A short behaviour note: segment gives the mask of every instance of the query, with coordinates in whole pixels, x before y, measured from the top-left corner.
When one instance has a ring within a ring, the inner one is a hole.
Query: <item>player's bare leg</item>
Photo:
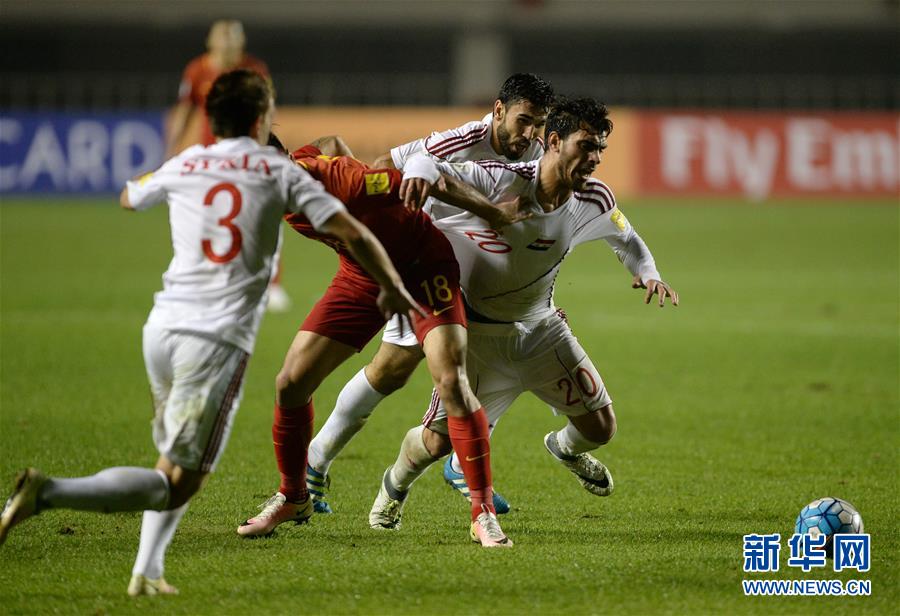
[[[609,496],[615,487],[609,470],[589,452],[609,442],[615,434],[617,428],[615,415],[611,403],[594,412],[570,417],[566,426],[561,430],[547,434],[544,441],[549,453],[559,462],[573,473],[586,491],[599,496]]]
[[[471,390],[465,370],[466,338],[465,328],[460,325],[442,325],[428,332],[423,343],[423,348],[435,388],[446,409],[449,435],[453,448],[459,456],[472,498],[472,517],[471,538],[485,547],[511,546],[512,542],[503,533],[497,521],[492,502],[489,432],[485,412]],[[393,502],[403,503],[406,494],[399,491],[391,492],[390,473],[385,473],[377,500],[370,515],[370,523],[381,503],[398,510]]]
[[[312,437],[314,413],[312,395],[324,379],[337,367],[357,351],[351,346],[309,331],[299,331],[286,354],[283,366],[276,378],[276,399],[272,432],[276,458],[281,476],[279,491],[263,504],[261,512],[238,527],[238,534],[248,537],[269,535],[279,524],[287,522],[303,523],[309,520],[314,508],[306,486],[307,450]]]
[[[160,456],[155,468],[166,474],[170,481],[170,497],[168,507],[165,511],[145,510],[143,514],[139,547],[127,593],[132,596],[164,594],[177,594],[179,590],[166,582],[163,576],[165,555],[177,528],[188,507],[189,499],[204,486],[209,474],[204,472],[185,469],[173,463],[164,456]]]
[[[315,511],[321,513],[331,513],[331,508],[325,498],[325,492],[330,482],[328,475],[331,464],[350,441],[365,425],[369,417],[376,407],[385,397],[404,386],[424,356],[420,346],[403,346],[382,342],[372,361],[355,375],[343,388],[338,396],[333,410],[310,444],[307,473],[307,486],[314,499]]]

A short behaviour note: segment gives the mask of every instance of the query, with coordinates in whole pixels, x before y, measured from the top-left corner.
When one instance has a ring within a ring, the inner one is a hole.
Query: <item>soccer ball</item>
[[[827,536],[824,549],[830,558],[833,550],[833,534],[858,534],[864,532],[863,521],[860,514],[852,504],[839,498],[825,497],[812,502],[801,510],[795,524],[795,533],[806,534],[816,537],[823,534]]]

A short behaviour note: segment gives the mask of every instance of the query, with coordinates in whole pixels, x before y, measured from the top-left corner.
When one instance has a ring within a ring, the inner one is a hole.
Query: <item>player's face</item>
[[[216,23],[210,32],[207,43],[209,49],[211,53],[224,59],[227,64],[233,64],[240,60],[243,53],[245,42],[245,38],[241,24],[237,22],[223,21]]]
[[[506,106],[498,101],[495,106],[494,121],[497,136],[502,154],[510,160],[517,160],[523,156],[533,141],[542,133],[547,113],[546,109],[538,107],[527,101],[522,101]]]
[[[600,162],[603,150],[607,147],[607,136],[584,127],[566,137],[560,144],[560,151],[559,166],[563,181],[575,190],[582,189]]]

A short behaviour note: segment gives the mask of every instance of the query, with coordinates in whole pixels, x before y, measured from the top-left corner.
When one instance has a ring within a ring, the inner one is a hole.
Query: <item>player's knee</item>
[[[433,458],[438,459],[452,452],[452,445],[449,436],[426,427],[423,432],[421,437],[426,449]]]
[[[406,384],[412,374],[402,362],[373,362],[366,369],[366,376],[370,384],[375,390],[384,395],[388,395],[401,388]]]
[[[617,424],[615,414],[611,405],[607,405],[601,409],[587,416],[588,420],[576,423],[576,426],[584,438],[594,443],[601,445],[608,443],[614,436],[617,430]]]
[[[435,386],[441,399],[445,405],[451,405],[464,406],[466,399],[465,393],[468,387],[468,382],[467,377],[463,374],[462,369],[448,369],[435,377]]]
[[[199,490],[202,486],[206,477],[206,473],[184,473],[180,474],[176,474],[174,478],[170,478],[170,487],[169,500],[166,509],[169,510],[175,509],[187,503]]]
[[[300,405],[310,398],[315,388],[309,375],[299,367],[286,362],[277,375],[275,381],[276,392],[279,400],[288,399],[295,401],[299,400]]]

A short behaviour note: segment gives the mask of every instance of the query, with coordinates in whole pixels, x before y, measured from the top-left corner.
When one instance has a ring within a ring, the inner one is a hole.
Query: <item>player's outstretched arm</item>
[[[431,194],[436,198],[444,202],[468,211],[483,219],[489,223],[491,229],[499,230],[506,226],[531,218],[533,214],[522,209],[520,198],[494,203],[472,186],[447,174],[442,174],[443,182],[438,182],[432,187]]]
[[[662,280],[651,279],[646,281],[642,280],[640,274],[636,274],[633,278],[632,283],[632,288],[637,289],[647,289],[644,299],[645,304],[649,304],[654,294],[659,295],[659,306],[663,308],[665,301],[665,296],[669,297],[673,306],[679,306],[679,296],[676,290]]]
[[[372,165],[372,168],[379,169],[395,169],[396,167],[390,152],[383,154],[377,158],[375,160]]]
[[[409,294],[383,246],[370,230],[349,214],[345,212],[338,212],[325,222],[320,230],[334,236],[342,242],[357,262],[377,281],[381,288],[377,303],[386,319],[395,314],[402,314],[410,316],[413,311],[424,317],[426,314]]]
[[[353,158],[354,154],[344,140],[339,135],[329,135],[318,138],[310,144],[319,149],[323,155],[332,157],[341,156],[347,156]]]
[[[175,105],[169,115],[166,125],[165,138],[166,150],[165,157],[168,158],[174,156],[182,145],[192,117],[194,110],[192,103],[188,100],[183,100]]]

